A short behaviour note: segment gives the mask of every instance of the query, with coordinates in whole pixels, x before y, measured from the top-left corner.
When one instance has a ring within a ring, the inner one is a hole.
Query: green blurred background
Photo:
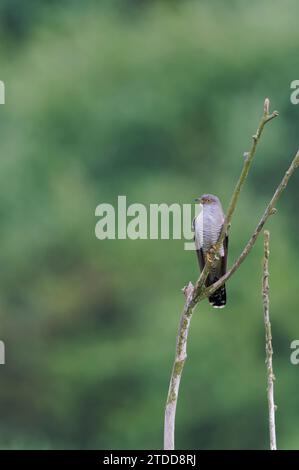
[[[6,365],[0,367],[0,444],[1,448],[150,449],[162,447],[164,409],[180,312],[183,304],[182,286],[199,275],[195,253],[183,250],[183,241],[143,240],[98,241],[95,236],[95,207],[102,202],[116,203],[118,195],[126,195],[129,203],[188,203],[204,192],[216,193],[226,207],[262,110],[263,99],[268,95],[281,116],[267,127],[232,226],[230,242],[230,264],[242,248],[298,146],[299,107],[290,104],[290,82],[298,78],[298,5],[296,1],[173,1],[65,1],[2,0],[0,6],[0,78],[6,85],[6,104],[0,107],[0,208],[1,222],[0,337],[6,344]],[[264,336],[261,299],[262,238],[228,286],[228,305],[224,311],[215,311],[203,302],[193,318],[177,413],[176,441],[178,449],[211,449],[268,448]],[[271,307],[276,381],[278,447],[299,449],[299,367],[290,364],[290,341],[299,338],[298,303],[298,178],[296,174],[278,205],[278,214],[267,224],[271,232]]]

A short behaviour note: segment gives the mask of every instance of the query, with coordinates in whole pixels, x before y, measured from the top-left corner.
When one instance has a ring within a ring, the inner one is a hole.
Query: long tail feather
[[[209,297],[209,303],[215,308],[224,308],[226,304],[226,289],[225,284],[224,284]],[[216,281],[215,279],[214,282]]]

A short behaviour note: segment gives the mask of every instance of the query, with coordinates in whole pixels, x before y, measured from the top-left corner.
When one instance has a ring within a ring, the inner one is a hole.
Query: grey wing
[[[203,270],[205,263],[204,255],[202,247],[203,241],[203,225],[202,227],[203,221],[203,212],[201,212],[198,216],[194,218],[192,223],[195,234],[194,239],[196,249],[197,257],[200,269]]]
[[[227,270],[227,266],[228,250],[228,235],[226,235],[224,239],[223,245],[224,249],[224,255],[221,259],[221,276],[225,274]]]
[[[198,262],[201,270],[203,270],[205,263],[204,256],[202,248],[196,250]]]

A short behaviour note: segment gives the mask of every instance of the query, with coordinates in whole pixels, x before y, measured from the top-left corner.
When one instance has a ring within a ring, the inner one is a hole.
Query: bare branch
[[[175,423],[175,415],[180,382],[185,361],[187,357],[187,341],[191,318],[192,316],[192,309],[187,307],[191,301],[194,287],[191,282],[183,289],[186,300],[186,303],[181,316],[176,347],[176,353],[171,376],[165,411],[164,434],[164,450],[174,450]]]
[[[235,262],[228,272],[210,287],[204,290],[200,296],[200,299],[204,298],[211,295],[214,292],[234,274],[248,255],[253,247],[268,218],[272,215],[276,213],[275,205],[285,189],[286,189],[289,180],[299,165],[299,149],[291,164],[281,181],[274,194],[265,211],[256,228],[239,257]]]
[[[270,101],[267,97],[264,102],[264,111],[259,125],[255,134],[253,135],[253,139],[250,151],[245,153],[245,157],[242,171],[236,185],[230,201],[226,216],[225,222],[223,226],[219,240],[216,245],[216,250],[218,251],[222,244],[225,236],[230,226],[233,214],[234,214],[239,196],[242,189],[246,180],[256,152],[257,146],[262,134],[265,124],[271,120],[279,115],[277,111],[269,114]]]
[[[267,377],[267,395],[268,403],[269,423],[270,445],[270,450],[277,450],[276,441],[275,416],[276,407],[274,401],[274,383],[275,377],[273,371],[273,367],[272,358],[273,354],[271,326],[269,308],[269,256],[270,252],[269,247],[270,234],[269,231],[264,231],[264,252],[263,265],[262,288],[263,307],[265,331],[265,341]]]
[[[226,218],[219,239],[217,243],[209,253],[203,270],[194,287],[189,283],[188,287],[184,289],[186,300],[181,317],[177,338],[175,358],[170,381],[165,412],[164,433],[164,449],[170,450],[174,450],[174,437],[176,408],[180,382],[184,365],[187,355],[187,341],[191,318],[194,310],[200,299],[203,298],[202,294],[206,292],[205,283],[214,259],[222,244],[225,236],[231,224],[232,217],[234,213],[241,190],[248,175],[254,155],[263,130],[266,123],[278,115],[277,111],[269,115],[269,108],[270,104],[267,98],[264,103],[263,115],[255,135],[253,137],[253,141],[250,151],[247,153],[240,176],[233,193]]]
[[[199,300],[199,296],[202,291],[203,291],[205,287],[205,283],[210,271],[211,267],[211,258],[209,259],[207,258],[203,269],[198,280],[196,282],[193,291],[192,295],[193,294],[191,299],[193,303],[195,303]]]
[[[169,388],[165,413],[164,442],[164,449],[173,450],[174,445],[175,416],[180,382],[184,365],[187,355],[187,342],[190,323],[193,312],[199,301],[209,296],[213,293],[225,282],[230,278],[239,267],[250,252],[256,241],[268,218],[276,212],[275,205],[288,183],[291,176],[299,165],[299,150],[297,153],[290,166],[276,190],[261,219],[256,228],[242,252],[229,271],[219,280],[209,287],[205,289],[205,282],[209,273],[212,264],[223,242],[225,235],[230,227],[232,218],[234,213],[241,190],[247,178],[256,151],[257,145],[263,132],[264,126],[278,115],[277,110],[269,114],[269,108],[270,104],[267,98],[264,103],[264,110],[263,115],[253,140],[251,148],[249,152],[245,154],[245,159],[241,173],[232,195],[227,214],[218,242],[209,253],[203,270],[194,287],[189,283],[188,287],[184,289],[186,299],[181,318],[178,332],[175,358]]]

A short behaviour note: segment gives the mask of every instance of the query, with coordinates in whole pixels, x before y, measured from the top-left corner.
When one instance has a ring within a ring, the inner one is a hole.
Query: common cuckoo
[[[193,221],[193,227],[195,234],[194,240],[200,269],[202,270],[205,264],[208,252],[218,240],[220,235],[225,218],[220,200],[215,196],[210,194],[206,194],[196,199],[202,207],[202,209],[198,216]],[[215,260],[211,267],[209,275],[206,281],[206,287],[210,286],[219,279],[226,273],[227,265],[228,243],[228,236],[226,235],[219,251],[218,259]],[[212,306],[216,308],[223,308],[226,304],[226,290],[225,285],[223,285],[209,297],[209,301]]]

